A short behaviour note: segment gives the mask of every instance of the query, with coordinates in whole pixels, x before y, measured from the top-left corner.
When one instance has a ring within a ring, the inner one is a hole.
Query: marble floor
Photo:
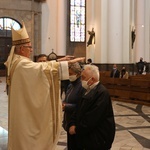
[[[115,139],[113,143],[112,148],[111,150],[150,150],[150,110],[148,106],[133,104],[117,101],[112,101],[113,105],[115,117],[116,125],[116,132]],[[8,137],[7,139],[8,131],[8,112],[7,114],[8,106],[7,95],[5,91],[4,93],[5,87],[5,79],[4,77],[0,77],[1,82],[0,83],[0,150],[7,150],[7,143]],[[66,150],[66,133],[62,128],[62,130],[58,143],[56,150]]]

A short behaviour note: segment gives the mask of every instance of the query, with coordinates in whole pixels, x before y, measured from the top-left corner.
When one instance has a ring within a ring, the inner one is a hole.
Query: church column
[[[136,15],[135,10],[135,0],[133,0],[130,2],[131,6],[131,13],[130,18],[131,16],[131,22],[130,33],[131,31],[130,35],[131,33],[130,40],[130,51],[129,58],[129,62],[134,63],[134,61],[135,55],[134,57],[135,53],[135,37],[136,39],[135,30],[135,13]]]
[[[145,0],[137,0],[136,3],[136,26],[135,24],[136,29],[134,30],[136,30],[136,34],[135,47],[135,60],[136,62],[139,61],[140,57],[144,57],[144,49],[145,51],[144,43],[145,39],[144,38],[144,32],[145,28],[144,21],[144,15],[145,17],[144,13],[145,5]]]
[[[149,45],[150,41],[150,14],[149,16],[150,12],[150,8],[149,10],[150,5],[150,1],[148,0],[146,0],[145,3],[145,48],[144,57],[145,55],[144,59],[145,61],[150,62],[150,43]]]
[[[58,13],[57,16],[57,37],[56,50],[56,54],[59,55],[66,55],[66,23],[67,25],[66,20],[67,15],[66,14],[67,8],[66,8],[67,6],[66,1],[60,0],[58,0],[57,5],[58,9],[57,7],[58,12],[56,13]]]
[[[87,30],[92,31],[92,29],[93,27],[95,32],[95,22],[94,18],[95,16],[95,12],[93,11],[95,11],[94,7],[95,9],[94,3],[95,5],[95,0],[87,0],[87,8],[85,8],[89,11],[86,12],[87,18],[86,22]],[[93,44],[89,45],[86,49],[86,59],[91,58],[93,63],[95,62],[95,44]],[[86,34],[87,36],[86,40],[87,38],[86,44],[88,41],[90,36],[87,32]]]
[[[122,52],[123,44],[122,46],[123,41],[122,37],[123,23],[122,25],[123,9],[122,0],[108,0],[108,11],[109,9],[108,16],[108,63],[122,63]]]

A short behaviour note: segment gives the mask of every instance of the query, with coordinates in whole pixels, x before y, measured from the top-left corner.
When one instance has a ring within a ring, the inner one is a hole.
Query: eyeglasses
[[[24,47],[32,49],[32,46],[22,46]]]

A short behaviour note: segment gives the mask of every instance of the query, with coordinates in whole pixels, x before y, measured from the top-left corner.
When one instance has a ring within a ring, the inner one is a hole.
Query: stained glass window
[[[70,0],[70,41],[73,42],[85,42],[85,0]]]
[[[11,30],[11,26],[16,30],[20,29],[21,28],[20,24],[16,21],[10,18],[0,18],[0,30]]]

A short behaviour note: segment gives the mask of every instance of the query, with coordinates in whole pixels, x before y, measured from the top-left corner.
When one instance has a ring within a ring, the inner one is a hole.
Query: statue
[[[92,31],[87,30],[89,31],[87,31],[90,36],[88,42],[87,41],[87,46],[91,45],[92,43],[93,45],[93,39],[94,41],[94,45],[95,43],[95,35],[94,28],[92,28]]]
[[[135,40],[136,37],[135,30],[136,29],[132,28],[131,34],[132,46],[132,50],[133,48],[133,47]]]

